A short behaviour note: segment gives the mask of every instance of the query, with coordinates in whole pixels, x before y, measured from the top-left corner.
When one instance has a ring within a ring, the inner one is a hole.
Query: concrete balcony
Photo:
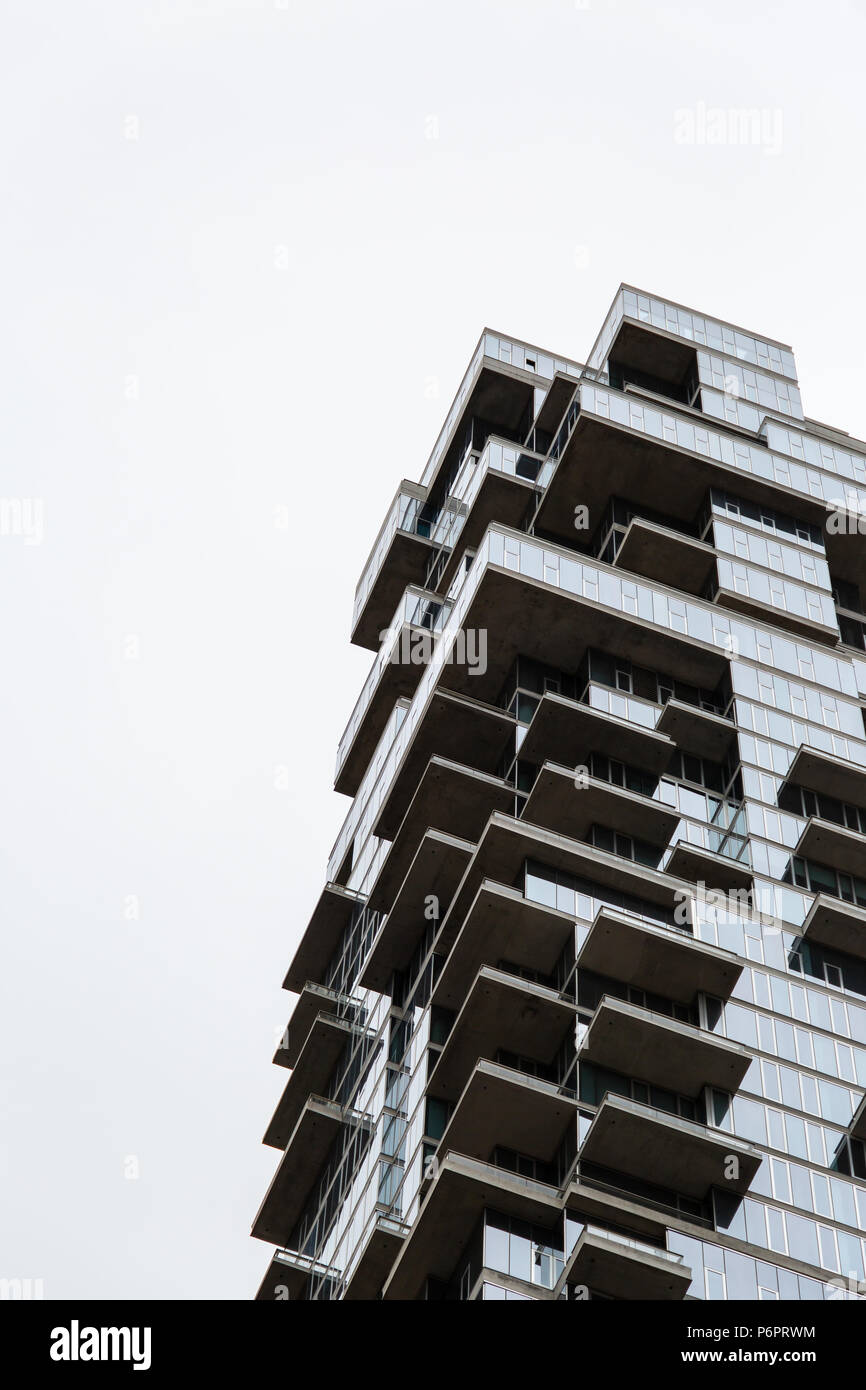
[[[690,1005],[698,993],[707,993],[725,999],[729,998],[742,972],[743,962],[735,955],[678,930],[654,925],[606,907],[598,911],[577,958],[577,967],[651,993],[656,993],[684,1005]]]
[[[714,569],[716,552],[713,547],[691,536],[635,516],[629,524],[614,560],[617,567],[667,586],[699,596]]]
[[[692,1270],[683,1263],[681,1256],[601,1228],[587,1226],[581,1234],[566,1266],[557,1289],[560,1294],[563,1288],[579,1286],[609,1298],[634,1301],[682,1301],[692,1281]]]
[[[570,1030],[574,1035],[576,1016],[575,1006],[556,992],[484,965],[479,971],[459,1012],[428,1081],[427,1092],[430,1096],[455,1101],[461,1094],[479,1058],[494,1059],[499,1049],[546,1064],[552,1062]]]
[[[785,780],[787,784],[799,786],[838,800],[860,806],[866,806],[866,767],[812,748],[807,745],[801,745],[796,752]]]
[[[768,452],[746,433],[670,402],[642,399],[608,387],[585,382],[580,385],[580,412],[561,451],[536,519],[539,530],[566,539],[574,536],[574,498],[589,508],[591,529],[597,525],[611,496],[627,498],[636,508],[664,514],[689,525],[699,512],[709,488],[715,487],[789,513],[795,501],[797,515],[820,526],[827,513],[822,501],[803,493],[792,494],[791,488],[737,462],[731,435],[740,435],[745,449],[750,445],[763,459]],[[697,433],[707,441],[699,447]]]
[[[862,1141],[866,1141],[866,1096],[864,1096],[853,1116],[849,1129],[849,1133],[851,1137],[856,1138]]]
[[[432,757],[437,757],[490,774],[495,773],[517,722],[505,711],[470,698],[463,698],[436,687],[431,694],[396,771],[384,800],[373,831],[380,838],[393,841]]]
[[[440,1143],[439,1150],[443,1154],[452,1150],[480,1160],[487,1160],[496,1146],[508,1148],[547,1162],[553,1160],[569,1125],[576,1121],[577,1097],[560,1087],[514,1069],[481,1059],[475,1065],[455,1107]]]
[[[722,1131],[692,1122],[609,1093],[597,1111],[579,1153],[581,1162],[585,1161],[696,1199],[704,1199],[712,1186],[740,1195],[747,1191],[761,1163],[761,1154],[756,1148]]]
[[[454,1152],[447,1152],[439,1159],[435,1176],[383,1290],[385,1300],[415,1299],[422,1295],[426,1279],[434,1278],[444,1282],[450,1278],[486,1208],[529,1222],[561,1229],[561,1203],[558,1190]]]
[[[555,751],[558,763],[573,766],[585,765],[592,751],[611,757],[637,768],[660,776],[669,767],[676,744],[665,735],[562,696],[548,693],[542,697],[520,745],[519,756],[530,763],[540,765]]]
[[[294,956],[283,983],[283,988],[297,993],[303,989],[307,981],[322,983],[344,931],[350,922],[354,911],[365,904],[364,896],[334,883],[328,883],[322,893]]]
[[[714,689],[729,667],[728,657],[714,645],[623,609],[619,596],[623,572],[531,536],[497,527],[488,530],[489,545],[497,553],[507,544],[517,546],[523,571],[488,561],[467,598],[462,624],[463,630],[487,632],[486,670],[470,672],[466,664],[451,663],[443,667],[439,682],[443,688],[491,702],[498,698],[516,657],[521,655],[570,672],[576,670],[589,648],[597,648],[704,689]],[[586,571],[609,582],[613,602],[605,604],[576,590],[587,581]],[[545,555],[556,564],[559,577],[546,578]],[[711,606],[706,605],[705,630],[710,631]],[[678,597],[678,601],[698,604],[698,600]]]
[[[429,629],[409,619],[416,613],[423,614],[426,604],[437,604],[435,596],[413,588],[401,601],[400,608],[406,616],[401,623],[399,610],[371,668],[338,746],[335,791],[352,796],[356,794],[397,700],[411,698],[417,688],[433,649],[434,636]]]
[[[305,1104],[252,1227],[252,1235],[272,1244],[287,1245],[308,1197],[328,1157],[330,1150],[346,1120],[341,1107],[321,1097],[310,1096]]]
[[[429,913],[431,899],[438,901],[440,918],[445,914],[475,849],[473,844],[436,830],[428,830],[424,835],[408,871],[373,942],[360,974],[360,987],[386,993],[393,972],[406,966],[431,919]]]
[[[552,869],[561,869],[600,885],[617,889],[673,909],[682,901],[693,896],[692,884],[546,829],[534,826],[525,821],[495,813],[488,821],[442,923],[437,949],[444,953],[450,951],[483,879],[492,879],[501,884],[513,885],[521,881],[526,861],[531,858]]]
[[[661,848],[668,845],[681,819],[679,814],[660,802],[591,776],[576,786],[575,769],[546,762],[540,769],[521,813],[521,819],[544,828],[557,831],[577,840],[585,840],[596,823],[629,836],[640,838]]]
[[[434,549],[429,537],[429,524],[420,520],[427,489],[405,479],[400,486],[377,538],[356,590],[353,614],[351,639],[353,643],[377,651],[380,644],[380,634],[389,623],[406,588],[411,585],[420,585],[424,582],[428,560]]]
[[[736,727],[733,722],[719,715],[676,699],[670,699],[664,705],[658,717],[656,729],[670,738],[673,745],[691,755],[719,762],[723,760],[737,735]]]
[[[861,833],[812,816],[807,822],[795,851],[796,855],[829,867],[843,873],[861,876],[866,875],[866,838]]]
[[[814,942],[857,958],[866,960],[866,909],[829,895],[819,894],[815,899],[804,922],[803,935],[808,943]]]
[[[274,1255],[263,1280],[256,1294],[255,1301],[281,1301],[301,1299],[311,1274],[326,1276],[331,1272],[328,1267],[318,1263],[311,1257],[293,1251],[277,1250]]]
[[[519,890],[485,879],[479,887],[433,991],[432,1003],[453,1010],[461,1006],[482,966],[499,966],[502,962],[544,975],[551,975],[566,943],[574,936],[574,917],[528,900]]]
[[[389,1217],[383,1212],[376,1212],[369,1224],[370,1230],[364,1241],[360,1254],[346,1281],[343,1296],[346,1301],[373,1301],[377,1299],[401,1249],[408,1229],[404,1224]]]
[[[622,1075],[643,1081],[688,1097],[696,1097],[707,1084],[733,1094],[738,1091],[751,1061],[750,1054],[741,1046],[709,1032],[626,1002],[606,996],[598,1006],[580,1044],[578,1058]]]
[[[514,807],[515,789],[501,779],[440,757],[433,757],[427,765],[414,796],[398,829],[371,895],[371,902],[377,904],[391,901],[405,878],[427,830],[437,829],[459,839],[475,843],[491,814],[497,810],[507,812]]]
[[[310,1094],[321,1095],[326,1091],[341,1053],[357,1031],[348,1020],[321,1012],[314,1020],[264,1136],[263,1144],[284,1150]],[[283,1065],[284,1049],[279,1048],[274,1059]]]
[[[719,606],[739,612],[758,621],[763,625],[777,628],[807,639],[835,647],[839,641],[839,630],[836,624],[830,625],[793,613],[757,598],[742,594],[719,584],[712,600]]]
[[[352,1000],[347,996],[330,990],[308,981],[301,990],[294,1010],[273,1059],[276,1064],[288,1068],[294,1068],[297,1064],[301,1051],[318,1016],[345,1014],[350,1008],[356,1017],[363,1008],[360,1000]]]
[[[737,860],[684,840],[680,840],[673,846],[665,866],[667,872],[694,885],[702,882],[709,890],[726,892],[733,891],[749,892],[753,882],[753,870],[747,861]]]

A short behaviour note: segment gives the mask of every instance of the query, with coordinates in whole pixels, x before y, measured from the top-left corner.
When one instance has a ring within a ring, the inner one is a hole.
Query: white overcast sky
[[[372,658],[347,643],[354,585],[400,477],[418,477],[483,325],[582,360],[622,279],[794,345],[808,415],[866,434],[863,270],[864,3],[730,0],[723,4],[553,0],[198,0],[3,0],[1,47],[2,498],[42,500],[43,542],[0,536],[3,968],[0,977],[0,1277],[44,1278],[46,1297],[251,1297],[269,1256],[247,1233],[277,1159],[259,1143],[286,1076],[269,1061],[292,1002],[279,983],[324,880],[326,859],[349,803],[331,790],[336,745]],[[686,145],[675,140],[676,111],[760,109],[783,126],[780,152],[763,145]],[[291,790],[274,789],[287,765]]]

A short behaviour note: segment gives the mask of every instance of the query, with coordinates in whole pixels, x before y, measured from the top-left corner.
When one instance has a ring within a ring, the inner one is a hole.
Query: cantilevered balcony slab
[[[360,975],[361,987],[383,992],[387,990],[393,970],[404,969],[430,921],[431,898],[438,902],[440,921],[444,916],[474,851],[474,844],[435,830],[430,830],[425,833],[407,874],[373,943]]]
[[[351,1271],[345,1285],[344,1297],[346,1301],[372,1301],[377,1299],[404,1242],[407,1228],[383,1214],[377,1214],[371,1224],[371,1228],[359,1257]]]
[[[439,687],[491,702],[497,699],[516,657],[521,655],[567,671],[577,670],[588,648],[597,648],[706,689],[714,689],[728,667],[728,658],[717,647],[595,599],[585,598],[547,581],[488,562],[467,605],[462,629],[487,632],[486,671],[455,662],[443,665]],[[556,548],[526,535],[497,528],[498,535],[530,550],[540,570],[544,550],[556,555]],[[619,585],[621,573],[563,549],[557,556],[558,567],[567,572],[568,565],[587,564],[600,572],[607,568]]]
[[[848,1130],[852,1138],[866,1140],[866,1095],[857,1107]]]
[[[713,570],[715,562],[715,552],[713,547],[686,534],[635,516],[629,524],[615,558],[616,567],[676,589],[696,595],[700,594]]]
[[[708,1084],[733,1094],[739,1089],[751,1061],[750,1054],[740,1045],[709,1032],[608,996],[598,1006],[582,1040],[578,1055],[580,1060],[693,1098]]]
[[[651,925],[637,918],[603,907],[598,912],[577,958],[577,967],[651,993],[656,993],[684,1005],[690,1005],[700,991],[725,999],[729,998],[742,972],[743,964],[736,955],[676,929]]]
[[[376,651],[380,644],[380,634],[392,619],[400,599],[408,586],[424,583],[429,556],[434,552],[434,545],[418,526],[417,513],[424,497],[424,489],[417,484],[403,481],[367,562],[356,592],[351,638],[353,643]]]
[[[470,697],[463,698],[436,688],[429,699],[393,779],[374,827],[374,833],[381,838],[393,840],[414,796],[431,758],[435,756],[491,774],[495,772],[516,726],[515,718],[503,710],[480,703]]]
[[[845,873],[866,877],[866,836],[817,817],[811,817],[808,821],[795,851],[796,855]]]
[[[356,794],[396,702],[413,695],[425,670],[424,663],[403,659],[407,655],[411,658],[413,640],[416,634],[429,645],[431,634],[422,628],[404,622],[392,639],[389,649],[376,677],[368,676],[373,683],[364,708],[351,735],[348,729],[341,740],[340,750],[342,757],[334,783],[336,792],[352,796]]]
[[[491,522],[519,528],[531,503],[535,488],[532,479],[516,476],[488,467],[473,500],[439,581],[439,591],[446,594],[466,551],[476,549]],[[527,463],[534,458],[533,454],[526,452]],[[539,456],[535,461],[539,469],[543,461]]]
[[[475,1065],[455,1107],[440,1143],[440,1153],[452,1150],[482,1160],[487,1160],[498,1145],[546,1161],[553,1159],[569,1124],[576,1122],[577,1098],[562,1088],[519,1071],[481,1059]]]
[[[862,807],[866,805],[866,766],[840,758],[802,744],[796,752],[785,780],[787,784],[802,787],[835,799]]]
[[[576,785],[575,769],[546,762],[540,769],[521,814],[521,819],[579,840],[585,840],[596,823],[663,848],[669,843],[680,821],[680,814],[660,802],[593,777]]]
[[[692,1281],[692,1272],[679,1255],[599,1229],[587,1227],[581,1234],[564,1270],[559,1286],[579,1286],[613,1299],[635,1301],[682,1301]]]
[[[674,746],[691,755],[719,762],[723,760],[736,736],[736,727],[731,721],[719,715],[676,699],[669,699],[662,708],[657,721],[656,729],[670,738]]]
[[[454,1010],[462,1005],[480,968],[485,965],[497,967],[504,963],[543,975],[551,975],[567,941],[574,937],[574,916],[530,901],[519,890],[485,879],[479,887],[433,991],[432,1003]]]
[[[866,959],[866,909],[829,895],[820,894],[815,899],[804,922],[803,933],[806,942],[813,942],[861,959]]]
[[[345,1013],[350,1002],[347,996],[330,990],[308,981],[303,987],[273,1059],[276,1064],[288,1068],[294,1068],[313,1025],[319,1015]],[[361,1008],[360,1001],[356,1001],[356,1010]]]
[[[427,829],[437,829],[457,838],[475,843],[490,816],[496,810],[506,812],[514,807],[515,789],[501,779],[443,758],[434,757],[429,762],[380,871],[370,900],[375,904],[391,901],[405,878]]]
[[[577,383],[574,377],[558,371],[551,381],[537,414],[535,421],[535,428],[543,431],[553,437],[556,433],[575,391]]]
[[[533,859],[552,869],[561,869],[600,885],[626,892],[672,909],[693,894],[692,885],[671,875],[654,870],[547,829],[531,825],[522,818],[516,819],[495,813],[490,819],[476,847],[442,924],[438,945],[440,952],[450,951],[482,881],[487,878],[506,885],[521,883],[526,860]]]
[[[764,626],[775,627],[805,638],[835,647],[839,641],[838,624],[829,625],[779,608],[774,605],[719,585],[712,599],[718,606],[731,609],[759,621]]]
[[[328,883],[322,893],[298,947],[283,983],[283,989],[300,992],[307,981],[322,982],[344,930],[349,925],[354,911],[365,903],[364,896],[333,883]]]
[[[484,965],[480,970],[454,1023],[428,1082],[427,1091],[431,1096],[448,1100],[458,1099],[479,1057],[493,1060],[500,1049],[546,1064],[551,1063],[570,1030],[574,1036],[576,1021],[576,1007],[554,991]]]
[[[311,1189],[317,1178],[344,1121],[344,1113],[339,1106],[321,1097],[310,1096],[303,1109],[252,1228],[252,1236],[274,1244],[287,1245]]]
[[[666,864],[666,871],[693,884],[703,882],[708,889],[715,891],[749,891],[753,881],[753,871],[747,860],[735,860],[680,839],[673,848]]]
[[[264,1136],[263,1143],[281,1150],[285,1148],[310,1094],[322,1095],[326,1090],[339,1057],[355,1031],[348,1020],[321,1012],[314,1020]],[[283,1059],[284,1049],[278,1048],[274,1061]]]
[[[761,1154],[756,1148],[722,1131],[681,1119],[667,1113],[609,1093],[596,1113],[579,1153],[580,1159],[694,1198],[704,1199],[712,1185],[739,1195],[747,1191],[761,1163]]]
[[[634,506],[690,524],[702,507],[709,487],[716,488],[790,512],[792,504],[790,489],[760,475],[668,439],[662,439],[643,427],[617,422],[592,407],[592,387],[581,387],[581,410],[550,481],[537,517],[537,526],[546,533],[568,539],[574,536],[574,507],[576,497],[588,508],[592,530],[601,520],[610,497],[628,498]],[[676,402],[631,401],[623,393],[603,387],[598,389],[618,405],[643,410],[644,416],[664,414],[686,435],[694,425],[704,423],[711,432],[730,435],[731,427],[677,406]],[[796,513],[820,526],[827,510],[818,499],[796,493]]]
[[[262,1302],[296,1300],[301,1298],[311,1273],[317,1271],[323,1274],[327,1273],[326,1267],[317,1264],[311,1257],[296,1252],[277,1250],[273,1257],[256,1295],[255,1301]]]
[[[435,1176],[383,1290],[385,1300],[406,1300],[421,1297],[426,1279],[433,1278],[444,1282],[450,1279],[485,1209],[491,1208],[507,1216],[561,1231],[561,1206],[558,1190],[454,1152],[443,1153],[441,1147]]]
[[[660,775],[669,767],[676,745],[665,735],[562,696],[548,693],[543,696],[532,718],[520,747],[520,757],[536,766],[554,757],[557,763],[574,767],[585,765],[592,752],[606,755],[645,771]]]

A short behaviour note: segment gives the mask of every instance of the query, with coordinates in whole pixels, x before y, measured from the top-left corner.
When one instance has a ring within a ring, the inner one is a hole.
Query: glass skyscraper
[[[281,1154],[252,1233],[275,1248],[259,1299],[817,1299],[859,1297],[866,1243],[866,444],[804,416],[792,352],[786,345],[622,286],[584,365],[485,330],[419,482],[401,482],[356,589],[351,639],[376,655],[339,745],[335,788],[352,799],[319,899],[284,981],[298,998],[274,1061],[291,1071],[264,1140]]]

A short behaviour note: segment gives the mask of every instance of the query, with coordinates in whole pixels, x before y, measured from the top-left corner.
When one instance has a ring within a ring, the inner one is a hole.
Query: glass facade
[[[352,801],[328,862],[329,907],[315,913],[297,951],[306,987],[287,1031],[293,1069],[280,1104],[289,1135],[252,1232],[279,1250],[258,1296],[304,1298],[817,1300],[858,1297],[866,1277],[866,723],[866,662],[857,622],[866,585],[866,544],[830,525],[834,505],[866,513],[866,456],[805,419],[792,352],[783,345],[622,286],[585,366],[490,332],[483,334],[419,484],[401,484],[358,585],[354,617],[383,638],[338,750],[338,778],[353,758]],[[683,499],[628,471],[633,438],[689,471]],[[390,664],[413,660],[406,630],[426,638],[417,673],[381,708]],[[592,478],[589,525],[569,529],[581,477]],[[424,545],[396,553],[400,535]]]

